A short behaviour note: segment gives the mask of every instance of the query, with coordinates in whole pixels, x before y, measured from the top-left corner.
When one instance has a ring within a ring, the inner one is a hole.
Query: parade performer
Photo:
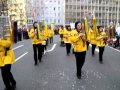
[[[106,32],[105,32],[103,27],[101,27],[100,26],[98,35],[96,39],[97,41],[97,45],[99,49],[99,61],[102,65],[103,61],[103,54],[106,44],[106,43],[108,36],[106,34]]]
[[[75,54],[76,62],[77,74],[77,78],[80,79],[81,79],[81,72],[83,71],[81,71],[85,61],[86,52],[87,50],[86,39],[86,35],[85,30],[82,30],[82,23],[79,21],[78,20],[75,24],[75,31],[74,29],[71,33],[71,42],[72,42]]]
[[[34,57],[35,65],[39,64],[38,63],[38,59],[41,63],[42,55],[42,44],[41,46],[42,42],[42,38],[40,37],[40,33],[39,29],[38,24],[37,22],[34,22],[33,27],[30,31],[29,34],[29,36],[32,40],[33,47],[34,53]],[[37,52],[38,52],[38,53],[37,54]]]

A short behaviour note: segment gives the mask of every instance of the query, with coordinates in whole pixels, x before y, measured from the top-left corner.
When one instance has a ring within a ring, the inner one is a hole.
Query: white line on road
[[[15,50],[19,48],[24,46],[25,45],[22,45],[18,46],[12,49]]]
[[[97,52],[99,52],[99,49],[97,48],[94,50]]]
[[[15,62],[16,62],[29,53],[27,52],[23,54],[17,58]]]
[[[116,51],[120,52],[120,50],[118,50],[112,47],[108,46],[106,46]]]
[[[57,44],[54,44],[51,49],[46,51],[46,52],[50,52],[54,50]]]

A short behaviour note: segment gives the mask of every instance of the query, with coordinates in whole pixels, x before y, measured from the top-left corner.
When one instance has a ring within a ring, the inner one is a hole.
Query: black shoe
[[[69,54],[68,52],[67,56],[71,55]]]
[[[96,54],[92,54],[93,58],[95,55]]]
[[[15,90],[16,88],[16,83],[12,84],[12,89]]]
[[[40,63],[43,61],[39,60]]]
[[[15,90],[11,88],[10,88],[6,88],[3,90]]]
[[[37,66],[39,64],[35,63],[34,65]]]
[[[80,79],[81,79],[81,75],[77,75],[77,78]]]
[[[100,64],[103,64],[103,61],[100,60]]]
[[[81,73],[79,74],[77,74],[77,78],[80,79],[81,79]]]

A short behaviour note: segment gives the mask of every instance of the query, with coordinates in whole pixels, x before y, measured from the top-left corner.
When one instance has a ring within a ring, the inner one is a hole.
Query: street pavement
[[[12,72],[14,77],[17,82],[17,86],[16,90],[120,90],[120,52],[115,50],[114,49],[107,46],[106,46],[103,58],[103,64],[101,64],[99,63],[98,54],[98,50],[97,48],[95,54],[94,58],[91,54],[91,48],[90,46],[88,51],[87,51],[85,64],[84,65],[82,73],[82,77],[79,81],[76,76],[76,64],[74,55],[72,54],[72,50],[70,56],[67,56],[66,53],[66,48],[64,47],[60,47],[59,38],[59,37],[57,34],[54,38],[54,42],[53,44],[49,44],[48,48],[48,52],[46,52],[42,59],[42,62],[35,66],[34,65],[33,50],[32,45],[30,40],[24,40],[13,45],[13,49],[15,53],[16,58],[16,62],[12,65]],[[2,90],[4,89],[4,85],[0,74],[0,90]]]

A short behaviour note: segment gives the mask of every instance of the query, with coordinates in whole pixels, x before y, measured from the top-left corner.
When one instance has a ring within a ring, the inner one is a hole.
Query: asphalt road
[[[33,51],[32,45],[30,40],[24,40],[13,45],[13,47],[15,54],[16,58],[16,62],[12,65],[12,72],[17,82],[17,86],[16,90],[120,90],[120,51],[117,51],[107,46],[106,47],[104,54],[103,60],[103,64],[100,64],[98,60],[98,49],[96,49],[96,52],[94,57],[91,56],[91,47],[89,47],[89,49],[87,52],[86,57],[86,61],[84,65],[82,75],[82,79],[80,80],[77,79],[76,74],[76,68],[75,64],[76,64],[74,55],[71,52],[70,56],[67,56],[65,47],[60,47],[59,38],[59,36],[55,36],[54,38],[54,42],[53,44],[49,44],[48,48],[48,52],[43,56],[42,60],[43,61],[37,65],[39,66],[34,66]],[[0,90],[2,90],[4,89],[4,85],[0,74]]]

